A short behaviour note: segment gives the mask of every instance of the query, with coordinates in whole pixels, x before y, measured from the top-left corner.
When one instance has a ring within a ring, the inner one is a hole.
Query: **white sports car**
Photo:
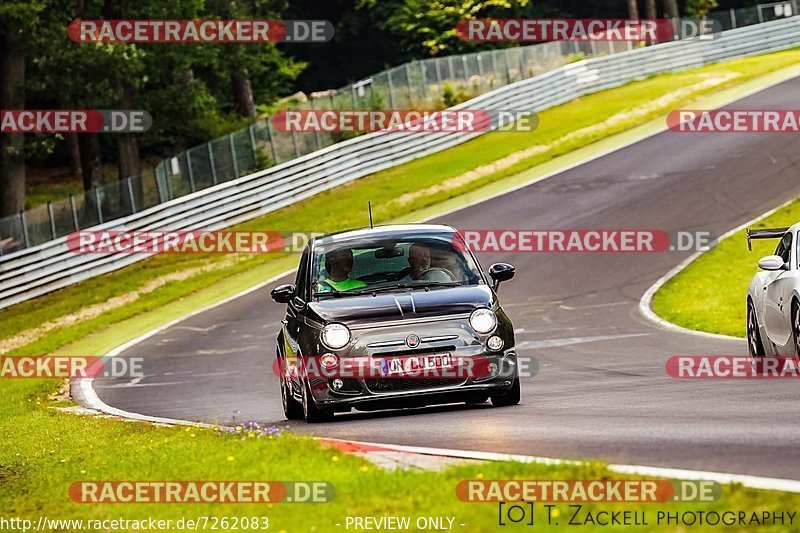
[[[800,357],[800,257],[798,257],[798,234],[800,223],[787,228],[779,228],[752,230],[747,230],[748,247],[752,250],[751,239],[780,239],[774,254],[760,259],[758,265],[761,270],[755,274],[749,285],[747,299],[747,332],[749,353],[755,362],[758,357],[768,356],[775,357]]]

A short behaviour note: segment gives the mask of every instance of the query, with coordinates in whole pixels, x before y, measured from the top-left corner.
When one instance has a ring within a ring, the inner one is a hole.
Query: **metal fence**
[[[468,141],[481,133],[403,132],[376,132],[347,140],[275,166],[155,205],[123,218],[95,226],[96,230],[213,230],[231,226],[292,204],[318,193],[373,173]],[[460,109],[477,108],[489,110],[520,109],[540,111],[580,97],[660,73],[696,67],[720,61],[800,46],[800,16],[726,32],[717,40],[690,40],[663,44],[577,62],[497,89],[454,107]],[[64,236],[0,259],[0,309],[20,302],[126,266],[147,257],[143,255],[108,254],[77,255],[69,250]]]
[[[753,25],[798,15],[798,7],[800,7],[798,0],[785,0],[779,2],[765,3],[750,7],[715,11],[708,14],[707,18],[714,20],[724,28],[731,29]]]
[[[278,132],[270,120],[260,120],[244,129],[188,150],[158,163],[151,172],[105,185],[82,194],[40,206],[0,220],[0,256],[8,255],[108,221],[135,214],[155,205],[188,195],[266,168],[284,163],[325,148],[352,136],[347,134]],[[324,109],[442,109],[515,82],[530,78],[585,58],[600,57],[632,50],[632,43],[596,42],[554,42],[415,61],[388,70],[340,89],[318,93],[307,101],[298,103],[291,108],[301,110]],[[726,30],[795,15],[795,0],[787,1],[750,8],[716,12],[709,15]]]

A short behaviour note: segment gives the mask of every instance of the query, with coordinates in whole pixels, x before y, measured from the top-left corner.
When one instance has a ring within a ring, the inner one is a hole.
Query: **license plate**
[[[397,376],[419,374],[429,371],[444,370],[452,369],[454,365],[451,354],[436,354],[432,355],[410,356],[387,358],[380,359],[380,371],[382,376]]]

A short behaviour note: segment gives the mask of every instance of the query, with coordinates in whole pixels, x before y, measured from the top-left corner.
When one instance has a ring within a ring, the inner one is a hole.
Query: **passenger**
[[[366,283],[360,280],[352,278],[349,275],[352,270],[354,264],[353,251],[346,248],[328,252],[325,257],[325,269],[327,273],[327,277],[318,281],[317,288],[317,292],[342,292],[357,289],[366,286]]]

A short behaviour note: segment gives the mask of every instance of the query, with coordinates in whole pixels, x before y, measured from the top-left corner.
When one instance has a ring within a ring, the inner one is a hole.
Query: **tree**
[[[91,188],[100,186],[104,182],[102,167],[102,163],[98,133],[81,133],[78,137],[78,141],[81,163],[83,183],[83,189],[88,192]]]
[[[24,109],[25,97],[24,89],[25,73],[23,34],[23,25],[19,20],[9,17],[2,21],[0,32],[0,40],[3,52],[0,58],[0,109],[6,110],[17,109]],[[12,215],[24,209],[25,201],[25,178],[24,133],[2,133],[0,137],[0,217]]]
[[[143,134],[104,134],[82,133],[77,135],[84,187],[88,189],[105,183],[101,158],[115,160],[120,179],[140,175],[142,170],[140,151],[142,143],[151,151],[156,150],[170,153],[186,145],[205,141],[213,134],[211,125],[219,116],[215,110],[217,103],[202,83],[196,83],[191,74],[192,65],[213,62],[217,54],[206,46],[186,45],[103,43],[64,43],[64,27],[75,18],[96,19],[132,18],[143,19],[197,19],[202,3],[198,0],[153,0],[143,3],[126,0],[85,0],[76,4],[73,0],[49,0],[49,12],[59,13],[56,21],[43,27],[31,41],[33,77],[32,92],[38,104],[51,108],[76,109],[146,109],[154,118],[153,130]],[[134,182],[134,193],[138,188],[138,182]]]
[[[718,0],[687,0],[685,9],[686,15],[690,17],[701,18],[705,17],[708,12],[718,7]]]
[[[44,7],[41,2],[0,4],[0,109],[6,110],[25,109],[25,83],[26,79],[25,38],[31,33],[40,12]],[[0,217],[13,215],[25,208],[25,137],[23,133],[2,133],[0,137]]]
[[[511,18],[522,15],[522,10],[529,6],[529,0],[381,0],[361,0],[360,7],[370,9],[382,28],[388,32],[397,36],[403,49],[415,56],[437,56],[472,51],[478,46],[486,49],[486,43],[477,44],[464,41],[456,33],[456,25],[462,20],[472,18]]]
[[[240,44],[234,45],[224,43],[217,45],[218,56],[216,64],[212,70],[205,73],[226,81],[218,84],[220,88],[227,84],[226,91],[220,91],[219,97],[222,102],[231,102],[231,110],[241,117],[251,118],[256,116],[256,103],[271,103],[281,94],[289,91],[294,80],[305,67],[305,63],[297,62],[281,53],[274,43]],[[205,18],[236,19],[280,19],[287,7],[287,2],[283,0],[251,0],[247,3],[233,0],[207,0],[205,7]],[[229,94],[230,98],[225,98],[223,94]]]
[[[677,0],[662,0],[664,9],[664,13],[666,18],[677,18],[680,16],[679,11]]]
[[[143,76],[141,54],[137,54],[138,50],[134,46],[131,54],[115,58],[112,64],[111,76],[113,81],[112,91],[114,100],[117,108],[123,110],[134,110],[137,90],[142,84]],[[126,195],[123,179],[141,176],[141,160],[137,136],[129,133],[116,133],[117,151],[117,166],[119,183],[118,196],[122,205],[128,203],[121,201]],[[104,18],[108,20],[122,19],[125,0],[105,0],[103,11]],[[142,206],[143,190],[141,180],[133,180],[134,185],[135,203]]]
[[[30,79],[27,85],[31,106],[35,108],[68,109],[103,109],[112,108],[111,88],[107,76],[109,72],[108,63],[102,59],[110,44],[77,44],[67,40],[65,30],[68,24],[77,17],[98,18],[102,3],[97,0],[84,0],[78,3],[68,0],[45,0],[46,7],[35,31],[26,37],[26,51],[30,74]],[[100,136],[96,133],[80,133],[76,135],[78,156],[84,189],[101,185],[103,180]]]
[[[656,19],[657,15],[656,0],[645,0],[645,18],[650,19]]]
[[[627,0],[628,15],[628,19],[635,20],[639,19],[638,8],[637,0]]]

